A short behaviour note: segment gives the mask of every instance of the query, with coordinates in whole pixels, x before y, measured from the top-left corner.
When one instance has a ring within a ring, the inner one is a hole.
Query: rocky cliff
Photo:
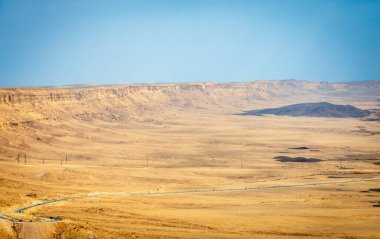
[[[284,96],[293,93],[306,93],[331,94],[337,93],[368,94],[374,95],[378,93],[380,89],[380,81],[371,81],[347,83],[308,82],[307,81],[287,80],[281,81],[278,80],[274,81],[259,81],[244,83],[194,83],[172,84],[147,84],[125,85],[91,86],[75,86],[57,87],[35,88],[0,88],[0,104],[30,103],[68,101],[80,101],[88,99],[119,98],[127,98],[129,94],[144,93],[155,93],[159,92],[170,95],[196,91],[205,93],[205,94],[217,91],[226,91],[226,93],[232,93],[236,91],[245,91],[247,95],[260,98],[266,96]]]
[[[0,89],[0,104],[35,103],[67,101],[82,101],[88,99],[119,98],[127,98],[130,94],[143,93],[155,93],[160,92],[168,95],[179,94],[186,92],[202,92],[206,94],[218,91],[226,91],[226,93],[232,93],[235,91],[246,91],[246,95],[254,96],[259,98],[265,96],[282,96],[293,92],[310,91],[325,91],[325,93],[342,90],[352,90],[351,84],[331,84],[324,82],[312,82],[289,80],[284,81],[260,81],[245,83],[195,83],[173,84],[150,84],[96,86],[74,86],[42,88],[4,88]],[[364,90],[372,89],[372,85],[364,86]]]
[[[190,109],[252,108],[257,102],[286,100],[290,102],[295,102],[305,100],[317,100],[334,97],[338,99],[359,100],[368,98],[373,99],[380,98],[380,81],[345,83],[307,82],[308,81],[287,80],[277,81],[259,81],[243,83],[191,83],[169,84],[146,84],[124,85],[93,86],[91,85],[36,88],[0,88],[0,126],[16,126],[33,124],[37,122],[51,120],[58,121],[72,118],[83,121],[90,121],[96,119],[111,121],[124,120],[130,116],[159,110],[164,111],[168,108]]]

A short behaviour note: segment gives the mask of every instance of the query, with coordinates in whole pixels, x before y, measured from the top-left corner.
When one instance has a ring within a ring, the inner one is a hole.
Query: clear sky
[[[244,81],[279,79],[290,79],[328,81],[380,80],[380,0],[252,0],[248,1],[200,0],[145,1],[109,0],[0,0],[0,86],[29,86],[83,84],[145,83],[156,82]]]

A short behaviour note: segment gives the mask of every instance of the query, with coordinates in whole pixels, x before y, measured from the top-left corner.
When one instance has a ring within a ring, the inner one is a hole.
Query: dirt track
[[[22,214],[26,211],[32,208],[40,207],[60,202],[72,200],[76,200],[88,198],[94,198],[112,196],[144,196],[167,195],[181,194],[198,193],[207,193],[230,192],[236,191],[259,190],[270,189],[289,188],[302,187],[322,185],[341,184],[358,183],[362,182],[375,181],[380,181],[380,178],[373,178],[369,179],[360,179],[340,181],[316,182],[299,184],[277,185],[264,186],[252,187],[230,188],[225,188],[193,189],[178,191],[156,192],[133,192],[105,193],[107,192],[100,193],[83,195],[71,197],[66,197],[58,199],[33,204],[17,209],[12,212]],[[23,220],[15,218],[11,218],[0,214],[0,219],[4,219],[12,222],[25,223],[35,223],[52,222],[63,221],[63,218],[53,217],[31,216],[38,221],[27,220]]]

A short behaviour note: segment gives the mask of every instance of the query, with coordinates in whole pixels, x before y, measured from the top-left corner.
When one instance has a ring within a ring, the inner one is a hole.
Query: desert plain
[[[331,83],[290,81],[261,81],[249,83],[207,83],[57,87],[47,88],[2,88],[0,92],[0,238],[258,238],[364,238],[380,238],[380,125],[378,120],[380,104],[380,82]],[[373,111],[372,119],[351,118],[297,117],[268,115],[258,116],[241,115],[242,111],[281,106],[295,103],[324,101],[352,106]],[[282,162],[275,159],[280,156],[320,159],[320,162]],[[16,212],[20,208],[44,202],[52,203]]]

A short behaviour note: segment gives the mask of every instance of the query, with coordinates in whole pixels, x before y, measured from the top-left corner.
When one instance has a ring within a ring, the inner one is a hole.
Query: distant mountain
[[[358,118],[367,117],[370,113],[370,111],[357,108],[351,105],[339,105],[333,104],[326,102],[320,102],[316,103],[306,103],[296,104],[275,108],[262,109],[258,110],[246,111],[241,115],[252,115],[261,116],[265,114],[270,114],[288,116],[299,116],[320,117],[343,118],[349,117]]]

